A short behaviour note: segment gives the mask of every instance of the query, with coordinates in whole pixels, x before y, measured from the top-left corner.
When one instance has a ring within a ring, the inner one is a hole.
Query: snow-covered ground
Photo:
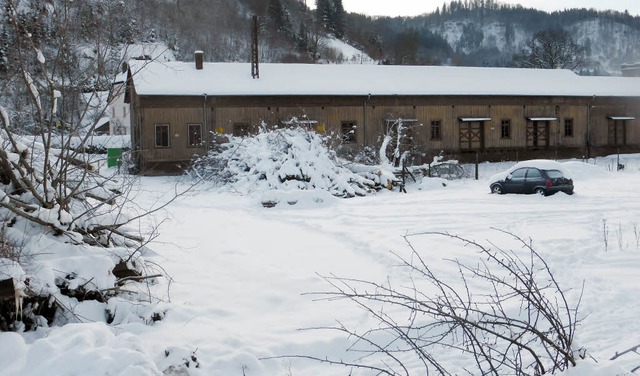
[[[610,361],[616,353],[640,344],[640,304],[638,290],[640,259],[640,155],[623,156],[624,171],[611,171],[615,157],[590,162],[570,161],[564,164],[574,177],[576,194],[569,196],[561,193],[550,197],[490,194],[486,179],[514,163],[480,164],[480,180],[467,179],[448,182],[444,187],[441,180],[410,183],[405,194],[384,190],[372,196],[342,199],[319,193],[290,193],[293,204],[282,202],[273,208],[262,207],[260,192],[247,196],[216,190],[204,183],[148,221],[164,221],[146,259],[161,265],[172,278],[152,287],[151,294],[164,298],[164,318],[151,326],[134,321],[113,326],[100,322],[39,329],[30,333],[0,333],[0,373],[4,375],[241,375],[246,376],[359,375],[358,370],[289,358],[264,359],[295,354],[348,359],[350,340],[336,332],[298,329],[335,325],[337,320],[362,331],[374,324],[370,317],[346,301],[318,301],[309,293],[332,290],[320,276],[335,275],[382,282],[388,279],[402,285],[409,278],[394,266],[399,262],[391,252],[407,256],[409,249],[402,236],[427,231],[447,232],[481,242],[490,241],[500,245],[504,238],[496,228],[532,240],[534,248],[546,259],[560,283],[574,302],[584,281],[576,342],[587,350],[587,358],[567,374],[608,376],[628,374],[640,364],[640,354],[632,352]],[[426,235],[412,237],[414,246],[436,271],[446,272],[444,257],[474,261],[474,251]],[[137,203],[148,208],[186,183],[168,177],[145,177],[139,182]],[[454,364],[458,354],[452,351],[441,355]]]

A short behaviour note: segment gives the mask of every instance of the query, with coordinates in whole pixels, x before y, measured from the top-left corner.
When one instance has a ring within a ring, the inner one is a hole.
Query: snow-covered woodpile
[[[350,197],[367,195],[387,186],[387,181],[395,179],[391,169],[379,166],[371,167],[355,165],[337,157],[334,151],[328,147],[325,137],[315,132],[296,127],[271,130],[265,130],[256,135],[244,138],[228,136],[228,142],[220,143],[218,149],[194,161],[190,170],[190,175],[198,179],[204,179],[225,190],[235,191],[245,194],[270,190],[286,191],[301,190],[324,190],[337,197]]]

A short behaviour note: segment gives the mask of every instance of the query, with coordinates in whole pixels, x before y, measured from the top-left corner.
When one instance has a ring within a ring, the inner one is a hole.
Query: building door
[[[542,121],[536,120],[532,120],[527,123],[527,146],[532,148],[543,147],[545,148],[549,146],[549,121],[546,120]]]
[[[476,150],[480,150],[484,148],[484,121],[461,121],[459,125],[459,137],[460,149],[461,151]]]
[[[626,144],[626,120],[610,119],[608,129],[608,144],[611,146],[618,146]]]

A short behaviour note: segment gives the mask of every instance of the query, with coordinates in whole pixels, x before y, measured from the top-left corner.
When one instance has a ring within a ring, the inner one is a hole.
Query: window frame
[[[412,122],[403,122],[401,130],[401,134],[398,135],[399,139],[399,143],[402,145],[413,145],[414,143],[414,138],[415,134],[414,127],[414,123]]]
[[[340,130],[341,138],[343,143],[353,144],[357,143],[357,132],[356,134],[357,126],[357,122],[352,120],[347,121],[342,121]],[[346,128],[349,130],[345,133]]]
[[[500,129],[501,133],[500,139],[511,139],[512,132],[511,131],[511,119],[502,119],[501,121],[501,125]]]
[[[530,168],[527,169],[526,175],[526,179],[542,179],[543,177],[542,173],[539,169],[530,167]]]
[[[509,180],[520,180],[524,181],[526,177],[528,169],[527,167],[522,167],[512,171],[509,175]],[[514,176],[514,172],[515,174],[517,171],[518,175]],[[519,174],[521,173],[522,175]]]
[[[188,135],[187,139],[188,147],[198,147],[202,146],[203,139],[202,134],[202,124],[200,123],[188,123],[187,126],[187,135]],[[192,134],[195,135],[197,134],[193,133],[192,132],[192,127],[197,127],[198,132],[197,135],[198,139],[197,142],[193,142],[192,138]]]
[[[171,148],[171,139],[170,135],[171,133],[170,124],[168,123],[156,123],[154,126],[155,137],[154,144],[155,148]],[[160,144],[158,143],[160,134],[158,132],[160,128],[165,128],[166,130],[166,145]]]
[[[247,122],[234,122],[232,125],[233,128],[232,131],[233,136],[238,137],[245,137],[249,136],[250,132],[250,124]]]
[[[564,137],[573,137],[574,135],[574,123],[573,118],[565,118],[564,121],[564,133],[563,131]]]
[[[442,121],[440,120],[431,120],[430,125],[430,140],[433,141],[441,141],[442,139]]]

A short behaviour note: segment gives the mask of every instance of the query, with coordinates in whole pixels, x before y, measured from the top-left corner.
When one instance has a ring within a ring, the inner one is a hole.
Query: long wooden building
[[[411,152],[414,163],[422,163],[441,153],[462,160],[478,157],[482,160],[522,159],[537,157],[587,157],[616,152],[640,151],[640,78],[624,77],[581,77],[567,70],[422,66],[269,64],[260,64],[259,78],[253,78],[250,63],[205,63],[196,55],[196,63],[133,61],[129,67],[127,99],[131,106],[132,148],[134,157],[143,173],[171,172],[178,165],[184,166],[196,155],[203,155],[217,140],[216,134],[245,135],[256,132],[262,126],[298,125],[329,134],[339,135],[342,141],[341,147],[359,150],[367,147],[378,149],[385,134],[395,134],[404,149]]]

